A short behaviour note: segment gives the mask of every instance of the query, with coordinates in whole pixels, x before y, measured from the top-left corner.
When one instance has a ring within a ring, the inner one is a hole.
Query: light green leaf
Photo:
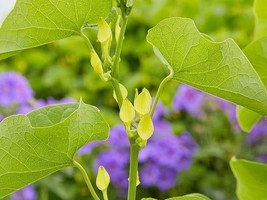
[[[237,180],[237,194],[239,198],[239,200],[266,200],[267,194],[267,165],[265,164],[253,162],[245,160],[240,160],[232,159],[230,163],[233,172]]]
[[[255,23],[255,27],[254,34],[255,38],[253,39],[258,39],[264,36],[267,36],[267,14],[266,10],[267,6],[267,1],[265,0],[255,0],[254,3],[254,7]]]
[[[266,88],[267,88],[267,11],[266,13],[267,1],[265,0],[255,0],[254,3],[255,26],[254,31],[254,42],[253,42],[245,48],[244,52],[249,59],[252,64],[259,75]],[[237,115],[239,123],[241,127],[244,131],[248,131],[252,129],[252,128],[257,122],[261,115],[258,115],[254,112],[242,107],[237,107]]]
[[[166,199],[167,200],[210,200],[209,198],[203,195],[199,194],[191,194],[187,195],[179,197],[175,197]]]
[[[253,67],[242,51],[233,40],[229,39],[222,42],[214,42],[207,39],[200,34],[192,20],[184,18],[170,18],[160,22],[157,26],[149,30],[147,38],[148,42],[152,44],[155,50],[174,71],[173,79],[190,85],[210,94],[220,97],[237,104],[241,105],[264,115],[267,115],[267,91]]]
[[[14,52],[30,48],[46,44],[58,40],[75,35],[80,35],[80,32],[83,25],[88,24],[94,24],[98,21],[99,17],[106,17],[112,9],[112,0],[81,0],[77,1],[69,0],[60,1],[56,0],[17,0],[15,7],[4,21],[0,30],[0,59],[2,59],[13,54],[12,52]]]
[[[238,122],[240,126],[243,131],[250,132],[254,125],[260,120],[261,117],[262,116],[255,112],[240,106],[238,106],[237,109],[237,116]]]
[[[73,166],[74,153],[82,146],[90,141],[99,140],[103,140],[108,137],[109,127],[108,125],[100,114],[98,109],[82,102],[79,104],[67,104],[50,106],[42,108],[25,115],[17,115],[6,118],[0,124],[0,199],[21,188],[66,167]]]

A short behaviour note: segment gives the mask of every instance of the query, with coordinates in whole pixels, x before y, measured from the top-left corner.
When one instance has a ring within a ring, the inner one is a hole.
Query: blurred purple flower
[[[158,102],[158,103],[155,110],[153,117],[153,121],[156,122],[162,120],[163,117],[168,115],[168,111],[166,107],[160,102]]]
[[[175,186],[176,184],[177,174],[175,170],[171,168],[165,168],[161,169],[161,172],[158,178],[157,184],[156,184],[159,189],[163,191],[167,190]]]
[[[14,200],[36,200],[37,198],[37,194],[33,186],[29,185],[31,186],[28,186],[22,189],[11,195],[11,199]]]
[[[30,103],[19,105],[19,106],[16,112],[18,114],[25,114],[32,111],[32,110],[40,108],[44,106],[55,104],[70,103],[76,102],[76,100],[72,98],[64,98],[60,100],[55,100],[54,98],[50,97],[49,97],[46,102],[44,99],[39,99],[34,102],[33,100],[31,103]]]
[[[139,175],[140,177],[140,181],[142,186],[147,187],[155,186],[159,180],[160,173],[163,173],[158,166],[156,166],[156,164],[152,162],[148,162],[141,168],[140,169]]]
[[[236,113],[236,105],[223,99],[216,97],[212,97],[218,104],[220,108],[224,111],[228,118],[230,123],[231,123],[233,128],[235,132],[239,132],[240,130],[240,128],[237,120]]]
[[[251,145],[258,143],[262,143],[260,142],[264,141],[264,138],[267,138],[267,122],[264,120],[262,120],[256,124],[253,128],[251,132],[248,134],[247,139],[247,143]]]
[[[4,118],[4,116],[0,114],[0,123]]]
[[[12,105],[13,104],[24,104],[30,102],[31,98],[32,100],[34,95],[33,91],[28,82],[27,79],[20,75],[14,72],[5,72],[0,74],[0,105],[4,107],[8,107]]]
[[[108,172],[111,178],[111,182],[116,186],[123,188],[127,187],[128,183],[128,177],[127,173],[126,168],[129,162],[129,153],[127,150],[115,149],[109,149],[111,150],[104,151],[98,156],[95,162],[94,167],[94,171],[98,171],[97,170],[100,165],[103,165]]]
[[[198,117],[202,116],[203,112],[201,109],[201,107],[205,99],[205,94],[198,90],[194,88],[187,85],[181,84],[178,89],[173,101],[173,110],[177,112],[183,110],[197,117]]]
[[[124,147],[128,148],[129,146],[129,140],[128,140],[126,132],[124,126],[123,127],[122,123],[111,128],[109,137],[106,143],[114,148],[124,148]]]

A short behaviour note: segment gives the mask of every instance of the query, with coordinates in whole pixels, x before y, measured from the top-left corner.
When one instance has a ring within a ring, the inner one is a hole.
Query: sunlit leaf
[[[230,163],[233,172],[237,180],[237,194],[239,198],[239,200],[266,200],[267,194],[267,165],[265,164],[253,162],[245,160],[240,160],[232,159]]]
[[[26,115],[16,115],[7,118],[0,123],[0,199],[17,190],[23,187],[49,175],[63,168],[72,166],[75,152],[82,146],[90,141],[99,140],[103,140],[107,138],[109,129],[108,125],[100,114],[98,109],[82,102],[81,103],[50,106],[34,111]]]
[[[49,43],[58,40],[75,35],[80,35],[82,26],[86,24],[94,24],[98,22],[99,17],[106,17],[112,9],[112,0],[81,0],[77,1],[69,0],[62,1],[54,0],[17,0],[15,7],[7,17],[0,28],[0,59],[10,56],[15,52],[26,49],[31,48]]]
[[[164,63],[173,68],[174,72],[173,79],[190,85],[210,94],[220,97],[237,104],[241,105],[264,115],[267,115],[267,92],[259,76],[247,58],[242,51],[233,40],[229,39],[222,42],[214,42],[207,39],[200,34],[192,20],[184,18],[170,18],[162,21],[148,32],[147,41],[152,44],[156,53],[160,56]]]

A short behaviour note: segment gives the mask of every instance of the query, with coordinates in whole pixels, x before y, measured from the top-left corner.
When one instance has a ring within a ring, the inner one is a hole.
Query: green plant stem
[[[113,69],[113,78],[119,80],[119,65],[121,52],[123,44],[124,37],[128,21],[128,16],[122,16],[122,22],[121,29],[117,45],[116,47],[114,61],[112,69]]]
[[[103,198],[104,200],[108,200],[107,190],[103,191]]]
[[[88,46],[90,51],[94,49],[89,39],[83,31],[85,30],[81,30],[81,34],[84,39],[85,39],[86,43]]]
[[[136,188],[138,172],[138,157],[140,148],[139,147],[137,144],[131,144],[130,151],[130,161],[129,178],[128,195],[128,200],[135,200],[136,196]]]
[[[109,81],[111,81],[115,94],[116,95],[119,107],[121,107],[122,103],[123,100],[121,91],[119,85],[119,81],[116,79],[113,78]]]
[[[156,94],[156,95],[151,111],[151,118],[153,117],[156,107],[160,97],[162,91],[167,82],[172,79],[174,73],[172,68],[169,65],[168,67],[170,71],[170,74],[161,81],[163,82],[161,82]]]
[[[95,191],[87,174],[85,170],[78,162],[74,160],[73,163],[76,168],[78,168],[82,175],[85,181],[90,192],[94,199],[95,200],[100,200]]]

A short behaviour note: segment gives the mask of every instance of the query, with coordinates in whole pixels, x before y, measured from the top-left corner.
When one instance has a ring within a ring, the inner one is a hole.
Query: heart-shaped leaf
[[[14,54],[18,51],[46,44],[58,40],[75,35],[80,35],[81,29],[84,24],[95,24],[100,17],[106,17],[112,9],[112,0],[81,0],[77,1],[69,0],[60,1],[56,0],[17,0],[14,8],[4,21],[0,30],[0,59],[3,59]]]
[[[233,172],[237,180],[237,194],[239,198],[239,200],[266,200],[267,194],[267,165],[265,164],[253,162],[245,160],[240,160],[232,159],[230,163]]]
[[[6,118],[0,124],[0,199],[21,188],[61,169],[66,167],[73,166],[74,156],[75,152],[82,146],[87,143],[96,140],[103,140],[108,137],[109,127],[108,125],[100,114],[98,108],[82,103],[57,105],[45,107],[34,111],[26,115],[17,115]]]
[[[209,40],[200,33],[192,20],[184,18],[170,18],[162,21],[148,32],[147,41],[152,44],[157,55],[159,55],[163,62],[172,68],[174,72],[173,79],[190,85],[210,94],[223,98],[237,104],[241,105],[261,114],[267,115],[267,91],[262,82],[259,76],[247,58],[242,51],[233,40],[229,39],[222,42],[214,42]]]

